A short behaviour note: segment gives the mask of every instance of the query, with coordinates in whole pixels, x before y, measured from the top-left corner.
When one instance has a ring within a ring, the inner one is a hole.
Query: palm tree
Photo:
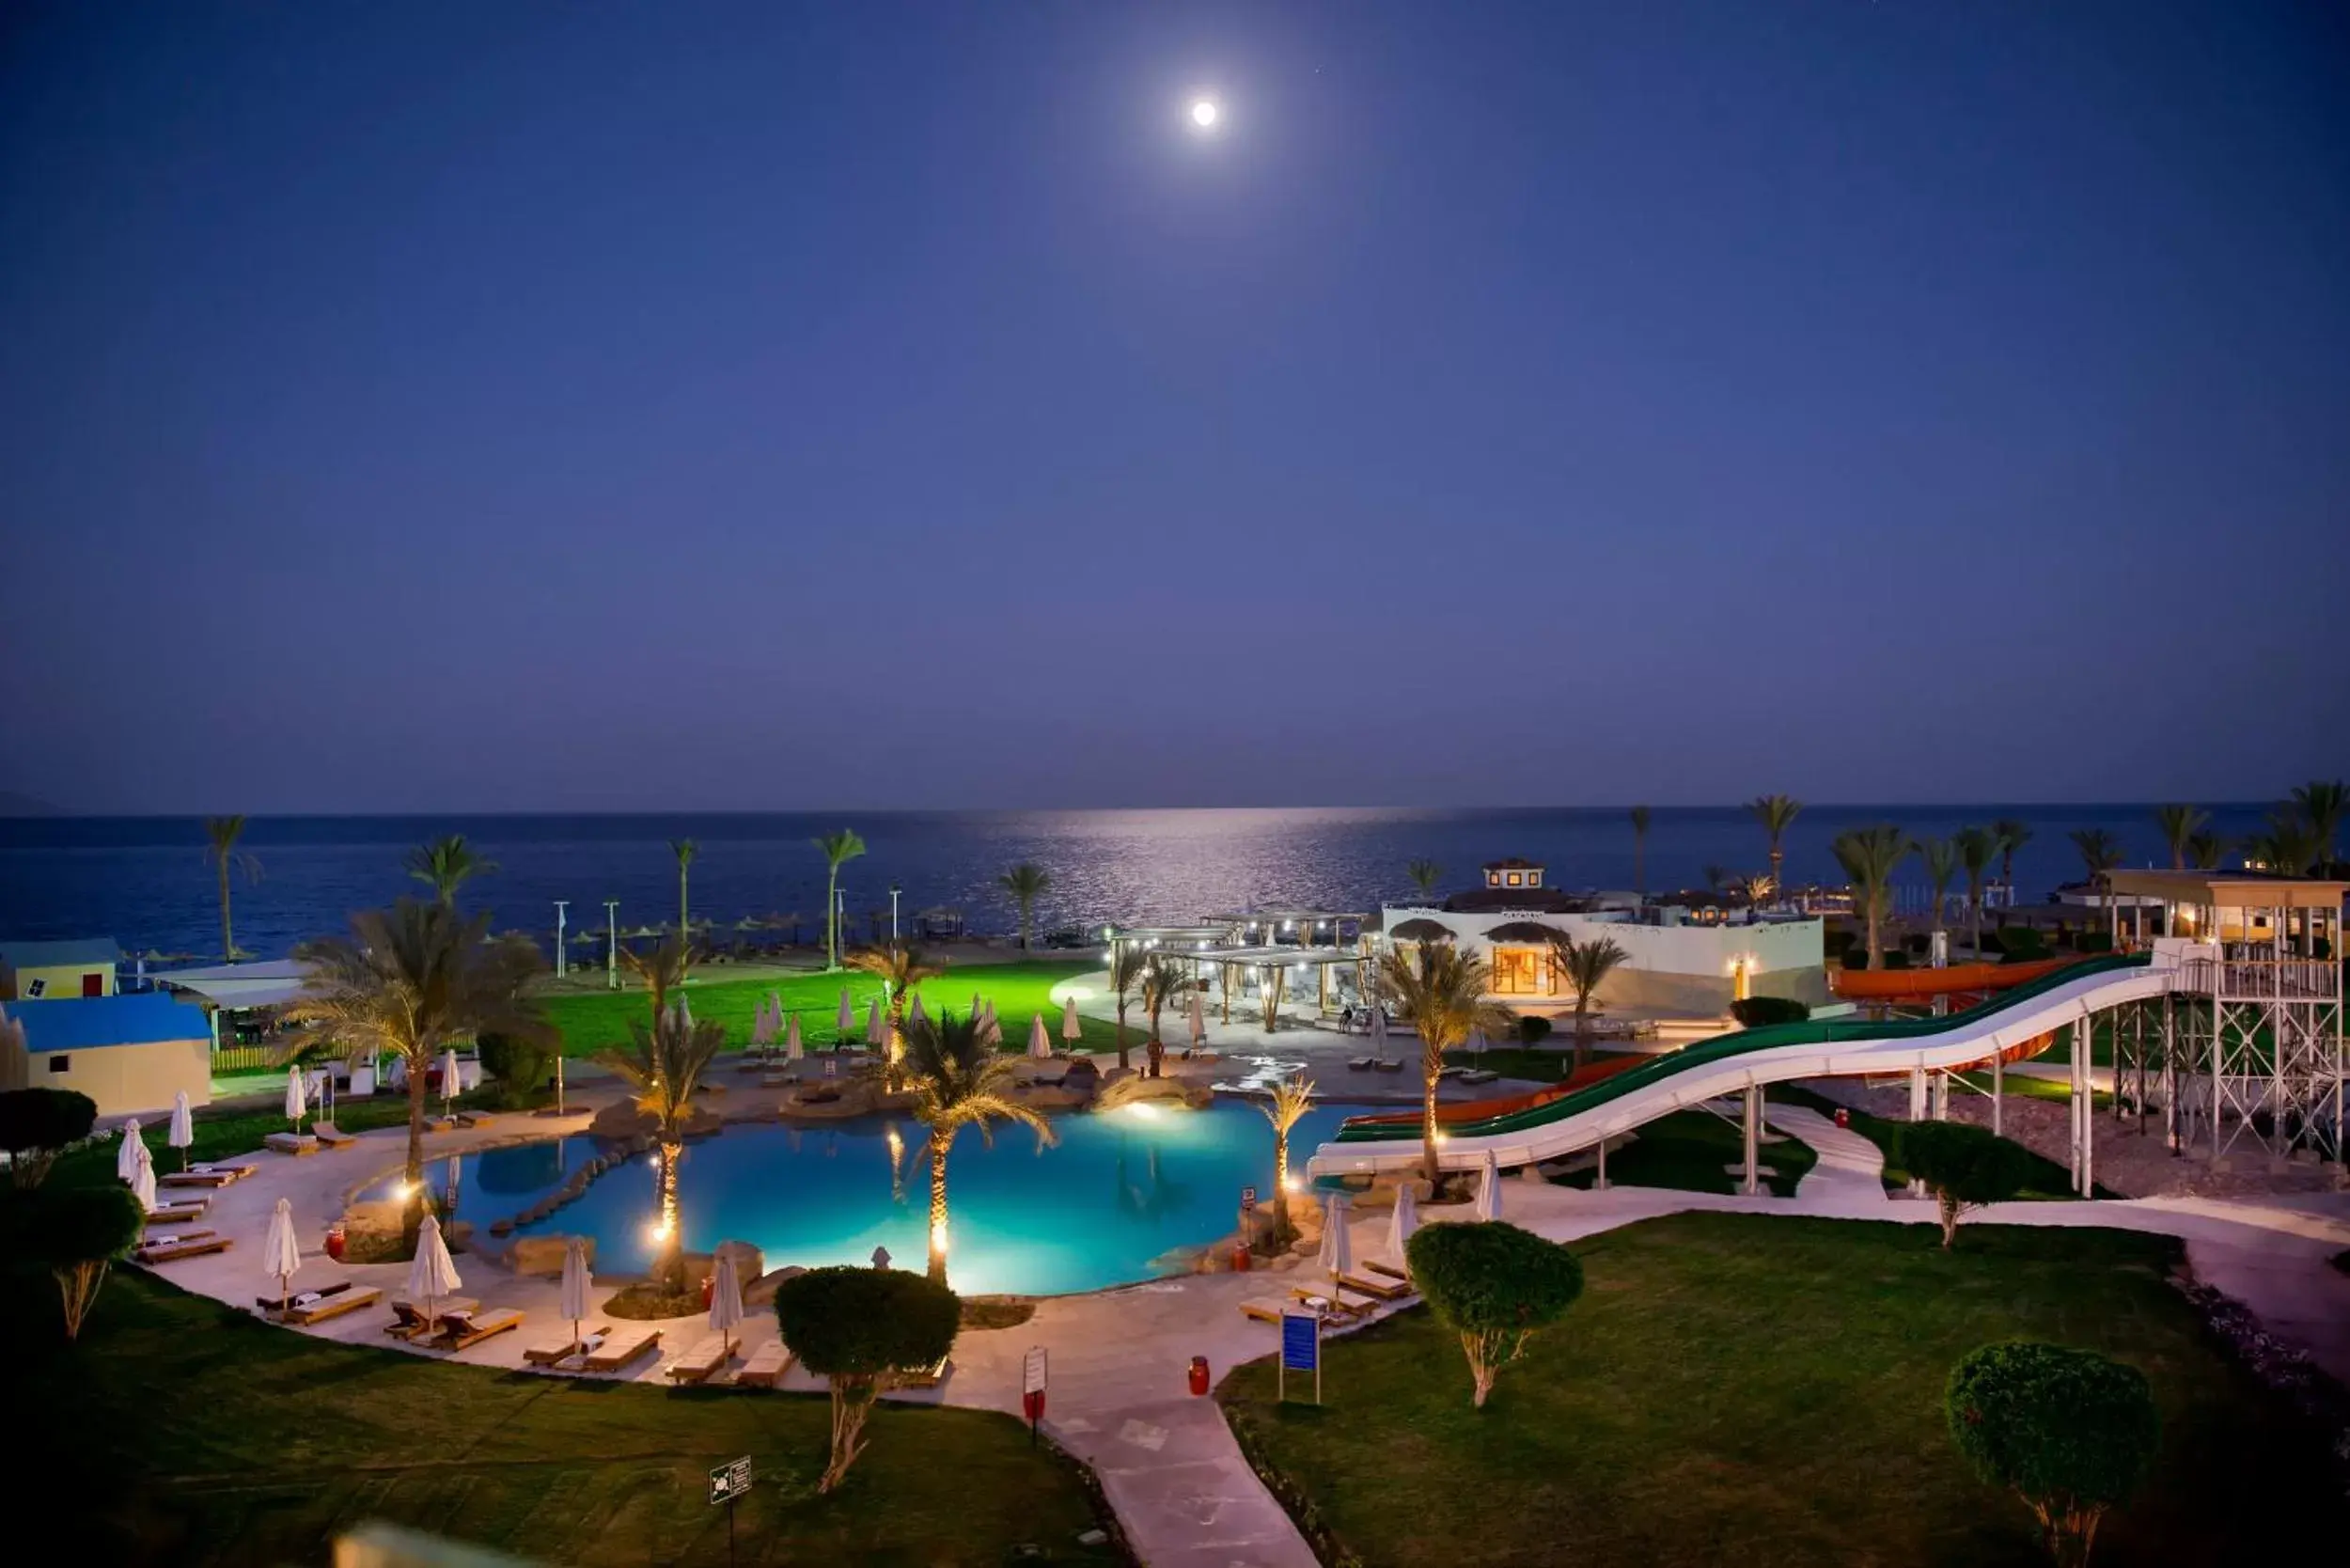
[[[2336,847],[2340,825],[2346,812],[2350,812],[2350,791],[2342,779],[2315,780],[2292,790],[2293,802],[2306,818],[2311,834],[2316,841],[2325,870],[2336,863]]]
[[[206,857],[216,867],[225,962],[234,963],[240,955],[233,942],[231,913],[230,872],[233,868],[249,883],[259,879],[261,865],[256,857],[236,848],[248,820],[243,814],[205,819],[204,826],[209,841]]]
[[[1029,949],[1033,908],[1038,898],[1052,887],[1053,882],[1050,873],[1031,862],[1022,862],[999,876],[997,886],[1010,895],[1017,904],[1019,918],[1019,943],[1023,950]]]
[[[1310,1108],[1314,1082],[1300,1070],[1295,1075],[1275,1082],[1268,1100],[1254,1102],[1270,1122],[1274,1131],[1276,1177],[1273,1188],[1274,1248],[1286,1247],[1293,1236],[1288,1202],[1289,1180],[1289,1141],[1292,1131]]]
[[[2122,852],[2120,840],[2102,827],[2072,830],[2068,837],[2083,862],[2090,886],[2102,892],[2101,905],[2107,910],[2108,928],[2112,919],[2112,895],[2108,872],[2121,863]]]
[[[1629,817],[1635,835],[1635,886],[1637,893],[1645,895],[1645,842],[1652,821],[1652,808],[1644,805],[1637,805],[1629,809]]]
[[[725,1027],[716,1021],[689,1021],[682,1004],[655,1011],[650,1021],[629,1019],[630,1043],[596,1052],[595,1059],[613,1070],[632,1090],[638,1109],[654,1117],[659,1152],[659,1216],[655,1228],[657,1248],[650,1275],[672,1294],[683,1290],[682,1235],[679,1221],[678,1169],[682,1153],[684,1131],[701,1078],[725,1043]]]
[[[1588,1011],[1591,997],[1613,970],[1628,961],[1631,955],[1610,936],[1599,935],[1579,943],[1561,932],[1552,938],[1559,976],[1574,992],[1574,1066],[1579,1070],[1589,1059]]]
[[[1138,983],[1150,1027],[1147,1050],[1148,1076],[1160,1077],[1164,1048],[1161,1034],[1161,1014],[1168,1004],[1190,989],[1194,982],[1184,963],[1163,952],[1152,951],[1145,958]]]
[[[1934,838],[1919,842],[1916,848],[1921,858],[1933,893],[1933,927],[1937,932],[1944,930],[1948,891],[1959,870],[1959,850],[1950,839]]]
[[[1108,976],[1116,1002],[1116,1038],[1120,1070],[1127,1069],[1130,1064],[1126,1034],[1126,1019],[1129,1006],[1142,980],[1149,955],[1134,944],[1120,944],[1114,949]]]
[[[678,931],[682,939],[690,937],[690,925],[688,899],[688,873],[690,866],[697,854],[697,844],[689,838],[670,840],[668,846],[677,861],[680,880],[680,917]]]
[[[1716,864],[1708,864],[1701,870],[1710,893],[1716,901],[1720,899],[1724,886],[1730,874],[1726,867]]]
[[[2223,837],[2208,831],[2199,831],[2189,837],[2186,848],[2188,864],[2198,870],[2217,870],[2229,846],[2229,841]]]
[[[946,964],[930,962],[922,949],[908,943],[893,942],[850,953],[847,965],[881,978],[885,987],[889,1035],[885,1062],[885,1087],[894,1091],[900,1085],[906,1015],[914,992],[920,982],[946,973]]]
[[[1512,1014],[1484,999],[1492,982],[1486,961],[1451,944],[1422,944],[1414,949],[1393,949],[1382,956],[1378,975],[1379,989],[1399,1015],[1410,1016],[1422,1045],[1422,1104],[1423,1173],[1433,1184],[1438,1179],[1436,1092],[1448,1052],[1462,1045],[1473,1032],[1498,1034],[1512,1027]]]
[[[1801,802],[1782,793],[1761,796],[1747,805],[1747,810],[1765,830],[1768,839],[1771,874],[1775,885],[1783,882],[1783,836],[1804,808]]]
[[[1443,868],[1432,859],[1418,858],[1411,861],[1406,868],[1407,875],[1415,885],[1423,903],[1434,904],[1437,888],[1443,875]]]
[[[1998,855],[2000,841],[1995,831],[1971,825],[1961,828],[1951,839],[1967,884],[1967,906],[1970,922],[1970,947],[1977,960],[1982,957],[1982,928],[1984,884],[1990,864]]]
[[[415,848],[408,855],[406,864],[410,877],[432,887],[438,902],[453,905],[461,886],[472,877],[497,871],[497,863],[479,857],[470,849],[463,835],[458,833]]]
[[[666,1011],[670,994],[684,985],[695,956],[693,946],[682,934],[661,940],[649,953],[623,948],[620,954],[621,962],[635,974],[647,991],[650,1014],[657,1018]]]
[[[974,1019],[943,1011],[935,1017],[920,1020],[907,1031],[905,1066],[915,1098],[909,1113],[929,1129],[930,1189],[928,1275],[933,1281],[946,1282],[948,1215],[947,1176],[949,1149],[964,1126],[976,1126],[992,1145],[992,1122],[1002,1119],[1035,1130],[1040,1151],[1056,1140],[1047,1120],[1015,1097],[1015,1060],[992,1050]]]
[[[2209,814],[2192,805],[2173,804],[2155,807],[2154,814],[2170,853],[2173,870],[2186,868],[2189,845],[2209,823]]]
[[[2319,838],[2295,808],[2288,807],[2270,811],[2266,831],[2248,839],[2244,847],[2248,855],[2279,875],[2300,876],[2321,852]]]
[[[1742,874],[1734,878],[1731,891],[1751,908],[1759,909],[1769,903],[1775,897],[1778,889],[1777,879],[1767,871],[1749,874]]]
[[[305,941],[294,952],[306,970],[304,991],[285,1011],[295,1031],[285,1043],[289,1054],[332,1041],[348,1056],[395,1056],[405,1065],[409,1094],[409,1133],[405,1174],[412,1203],[404,1225],[411,1238],[421,1218],[426,1077],[437,1056],[461,1040],[492,1033],[553,1047],[560,1038],[535,1004],[521,995],[525,981],[544,965],[534,943],[514,936],[487,941],[488,915],[468,919],[440,902],[401,898],[389,910],[361,912],[351,920],[351,936]]]
[[[1993,823],[1990,830],[1998,842],[2001,864],[2001,881],[2007,890],[2007,897],[2011,907],[2015,901],[2015,887],[2013,862],[2015,855],[2032,839],[2033,833],[2029,824],[2014,819],[2001,819]]]
[[[827,936],[827,971],[839,969],[838,872],[843,863],[866,854],[866,844],[854,831],[846,828],[819,837],[813,842],[825,857],[828,869],[828,883],[825,922]]]
[[[1868,965],[1872,970],[1882,967],[1882,932],[1893,873],[1915,847],[1899,827],[1888,823],[1841,833],[1831,845],[1833,855],[1852,883],[1856,904],[1865,921]]]

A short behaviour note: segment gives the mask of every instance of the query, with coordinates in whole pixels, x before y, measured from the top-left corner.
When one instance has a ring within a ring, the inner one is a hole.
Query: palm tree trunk
[[[1274,1230],[1274,1242],[1276,1248],[1286,1245],[1291,1232],[1288,1199],[1289,1135],[1286,1129],[1276,1127],[1276,1181],[1273,1198]]]
[[[1574,1027],[1574,1070],[1579,1072],[1587,1065],[1589,1047],[1587,1017],[1588,993],[1578,992],[1576,1005]]]
[[[1020,902],[1020,947],[1025,952],[1030,949],[1030,939],[1032,914],[1032,899],[1023,897]]]
[[[232,933],[231,902],[228,865],[225,855],[218,864],[218,888],[221,913],[224,962],[233,963],[235,955]]]
[[[1970,890],[1969,899],[1971,952],[1974,961],[1980,963],[1982,957],[1982,896],[1981,888],[1977,886]]]
[[[826,914],[824,919],[827,954],[827,971],[838,968],[838,865],[833,865],[828,871]]]
[[[425,1199],[422,1172],[426,1090],[425,1073],[417,1058],[412,1056],[408,1058],[409,1133],[404,1175],[409,1197],[402,1216],[402,1234],[411,1250],[420,1230]]]
[[[1883,889],[1881,886],[1870,887],[1867,893],[1867,948],[1870,970],[1876,971],[1883,969],[1883,953],[1881,930],[1884,896]]]
[[[1130,1066],[1126,1031],[1127,1004],[1122,996],[1119,1000],[1117,1011],[1116,1037],[1120,1070],[1127,1070]]]
[[[682,1145],[665,1138],[659,1149],[658,1190],[661,1237],[653,1262],[652,1277],[672,1293],[683,1289],[682,1243],[678,1184]]]
[[[1636,833],[1636,855],[1635,873],[1636,892],[1644,895],[1645,891],[1645,831]]]
[[[934,1126],[931,1131],[929,1232],[927,1276],[932,1281],[944,1285],[947,1281],[947,1231],[948,1214],[947,1176],[949,1143]]]
[[[1783,879],[1782,875],[1783,853],[1778,841],[1774,838],[1769,855],[1774,898],[1783,895]]]
[[[1423,1042],[1423,1112],[1422,1121],[1424,1174],[1432,1184],[1432,1194],[1439,1173],[1437,1148],[1438,1126],[1437,1110],[1437,1093],[1443,1063],[1441,1051],[1432,1044]]]

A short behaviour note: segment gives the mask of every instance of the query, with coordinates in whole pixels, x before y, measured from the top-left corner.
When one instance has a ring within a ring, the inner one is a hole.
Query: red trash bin
[[[325,1237],[325,1250],[330,1259],[339,1262],[343,1260],[346,1244],[346,1228],[343,1223],[337,1222],[330,1226]]]
[[[1249,1272],[1252,1267],[1249,1247],[1244,1243],[1235,1246],[1232,1253],[1231,1267],[1233,1272]]]
[[[1850,1123],[1850,1111],[1844,1107],[1838,1107],[1834,1114],[1834,1124],[1840,1128],[1848,1128]]]
[[[1188,1385],[1190,1393],[1195,1396],[1204,1396],[1209,1392],[1210,1383],[1209,1362],[1204,1356],[1196,1356],[1191,1358],[1188,1371]]]
[[[705,1276],[700,1284],[701,1302],[704,1309],[708,1309],[712,1305],[714,1294],[714,1276]]]

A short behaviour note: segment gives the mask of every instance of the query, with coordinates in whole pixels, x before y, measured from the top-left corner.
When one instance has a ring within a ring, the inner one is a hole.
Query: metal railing
[[[2330,1000],[2341,996],[2342,969],[2334,961],[2301,958],[2269,959],[2229,958],[2220,960],[2195,959],[2185,965],[2188,988],[2223,998]]]

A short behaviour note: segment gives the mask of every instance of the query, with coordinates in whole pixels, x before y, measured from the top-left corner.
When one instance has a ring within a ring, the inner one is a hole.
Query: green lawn
[[[866,1008],[881,992],[880,981],[858,971],[728,980],[722,966],[698,969],[684,992],[695,1019],[726,1024],[734,1048],[747,1043],[755,1012],[772,991],[800,1021],[804,1041],[813,1050],[835,1041],[839,992],[848,988],[858,1022],[852,1038],[861,1041]],[[927,1009],[968,1012],[974,993],[994,1001],[1009,1050],[1025,1050],[1030,1018],[1042,1014],[1056,1050],[1061,1047],[1061,1009],[1050,1000],[1050,987],[1100,967],[1085,962],[1026,961],[953,969],[918,988]],[[644,1016],[645,997],[640,990],[558,992],[543,998],[548,1014],[562,1031],[566,1055],[580,1056],[626,1040],[628,1020]],[[1084,1016],[1084,1043],[1091,1050],[1115,1048],[1115,1024]],[[1147,1034],[1147,1020],[1137,1003],[1129,1012],[1129,1045],[1138,1047]],[[1170,1011],[1162,1022],[1170,1038],[1186,1039],[1182,1020]]]
[[[1608,1156],[1608,1175],[1611,1184],[1669,1188],[1724,1194],[1736,1193],[1740,1179],[1726,1168],[1743,1162],[1743,1131],[1704,1111],[1681,1111],[1640,1126],[1635,1142]],[[1778,1197],[1794,1197],[1798,1180],[1817,1162],[1811,1147],[1789,1137],[1762,1145],[1760,1154],[1768,1191]],[[1595,1168],[1554,1179],[1559,1184],[1588,1189],[1597,1177]]]
[[[2021,1503],[1973,1480],[1948,1438],[1939,1400],[1950,1366],[1978,1344],[2018,1336],[2088,1346],[2132,1361],[2151,1378],[2166,1422],[2158,1472],[2134,1505],[2108,1521],[2096,1548],[2100,1565],[2286,1560],[2289,1542],[2339,1541],[2350,1519],[2321,1435],[2228,1361],[2165,1276],[2180,1250],[2169,1239],[2099,1231],[1971,1227],[1946,1255],[1933,1228],[1729,1215],[1682,1215],[1607,1233],[1576,1246],[1589,1278],[1585,1297],[1503,1374],[1486,1410],[1475,1412],[1460,1348],[1422,1309],[1326,1347],[1324,1408],[1275,1404],[1272,1365],[1255,1362],[1229,1376],[1219,1394],[1258,1456],[1306,1497],[1340,1550],[1367,1564],[1507,1563],[1978,1565],[2043,1564],[2032,1519]]]
[[[1906,1189],[1911,1178],[1900,1163],[1896,1146],[1899,1131],[1906,1122],[1882,1118],[1863,1110],[1850,1109],[1849,1127],[1876,1145],[1886,1161],[1881,1179],[1888,1192]],[[2070,1171],[2055,1162],[2027,1149],[2032,1173],[2020,1198],[2029,1200],[2073,1200],[2076,1195],[2072,1191]],[[1795,1085],[1774,1085],[1766,1091],[1769,1099],[1808,1106],[1832,1118],[1840,1106],[1828,1098]],[[2118,1196],[2100,1186],[2095,1194],[2102,1199]]]
[[[708,1469],[747,1452],[758,1480],[737,1513],[743,1563],[996,1564],[1034,1547],[1044,1560],[1116,1560],[1075,1541],[1099,1522],[1080,1474],[1008,1417],[963,1410],[885,1407],[873,1417],[870,1447],[840,1494],[821,1499],[811,1490],[827,1442],[828,1407],[823,1398],[596,1384],[464,1367],[289,1333],[127,1271],[109,1281],[78,1347],[66,1347],[48,1279],[6,1281],[11,1336],[10,1399],[21,1438],[38,1444],[39,1465],[14,1467],[19,1487],[39,1487],[11,1513],[19,1525],[94,1563],[323,1563],[330,1533],[367,1519],[391,1520],[558,1564],[726,1563],[726,1517],[704,1502]]]

